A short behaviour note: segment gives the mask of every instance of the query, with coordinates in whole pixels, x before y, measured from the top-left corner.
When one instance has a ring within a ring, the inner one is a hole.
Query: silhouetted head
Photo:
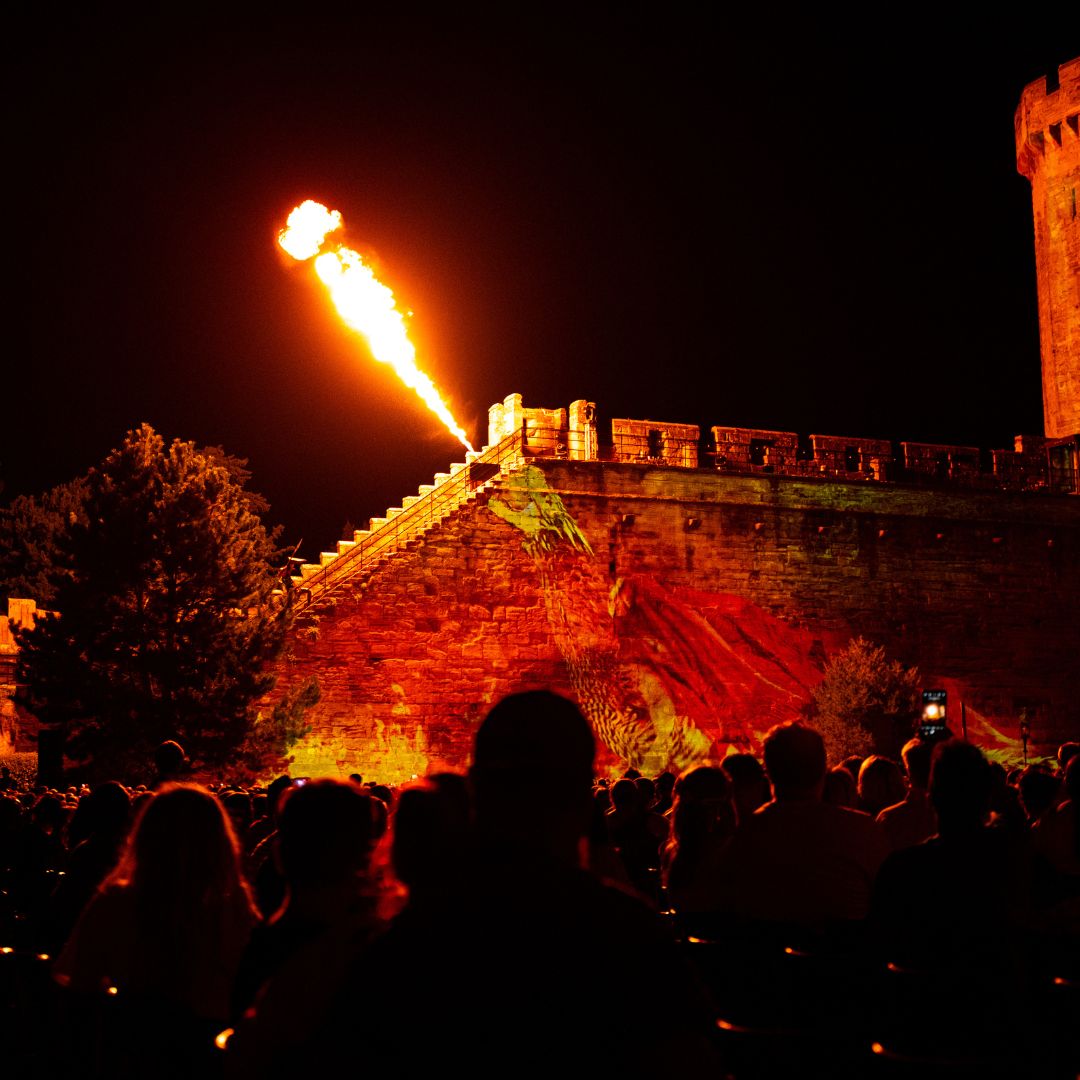
[[[471,808],[468,791],[463,777],[447,773],[441,773],[410,785],[401,792],[395,816],[391,858],[396,875],[409,889],[413,902],[422,891],[450,887],[461,871],[469,840]]]
[[[732,784],[722,769],[703,765],[690,768],[678,778],[675,790],[675,804],[673,814],[673,829],[678,842],[683,843],[690,834],[714,834],[725,838],[734,832],[736,821],[732,793]]]
[[[1056,756],[1059,770],[1063,772],[1065,771],[1070,761],[1080,753],[1080,743],[1072,741],[1067,741],[1059,747]]]
[[[313,780],[303,786],[292,786],[283,795],[279,809],[277,842],[282,873],[292,888],[335,884],[352,880],[367,870],[375,837],[371,797],[352,784],[332,779]]]
[[[153,758],[157,782],[162,783],[172,780],[181,775],[188,763],[186,755],[180,744],[173,740],[168,740],[157,746],[154,751]]]
[[[883,808],[896,804],[904,798],[905,788],[902,775],[896,762],[886,757],[878,755],[872,755],[863,762],[859,772],[858,783],[859,808],[875,817]]]
[[[825,778],[823,792],[823,801],[831,805],[854,809],[858,807],[858,797],[857,782],[848,769],[843,766],[837,766],[828,770]]]
[[[166,784],[158,794],[146,798],[138,814],[118,872],[138,890],[150,889],[157,893],[177,889],[185,891],[209,887],[222,890],[234,887],[238,868],[238,847],[231,823],[217,798],[197,784]]]
[[[34,823],[47,833],[58,832],[63,826],[67,817],[67,812],[62,801],[58,795],[47,793],[38,798],[34,805],[32,817]]]
[[[924,791],[928,790],[932,757],[935,743],[916,737],[908,741],[901,750],[901,755],[910,786],[913,790]]]
[[[1020,773],[1017,785],[1025,813],[1029,821],[1035,821],[1056,803],[1062,785],[1059,778],[1045,769],[1037,766],[1029,766]]]
[[[527,843],[557,849],[563,855],[588,830],[595,744],[590,727],[577,706],[567,699],[548,691],[534,691],[507,696],[490,711],[477,732],[471,776],[478,826],[487,832],[513,837],[516,832]]]
[[[766,735],[763,744],[765,768],[772,785],[774,796],[778,801],[791,800],[821,799],[826,770],[826,757],[823,739],[817,731],[796,722],[789,722],[773,727]]]
[[[618,811],[631,811],[639,806],[641,801],[640,794],[636,781],[626,778],[617,781],[610,790],[612,806]]]
[[[134,901],[132,984],[155,988],[155,993],[166,993],[171,1000],[194,1001],[206,993],[205,980],[208,972],[220,970],[225,949],[244,937],[257,916],[241,868],[238,848],[229,818],[216,797],[199,785],[169,783],[155,795],[146,793],[120,861],[101,888],[106,891],[117,884],[129,888]]]
[[[721,763],[721,768],[732,784],[734,803],[739,820],[743,821],[769,800],[769,784],[763,767],[756,757],[748,753],[734,753],[725,757]]]
[[[80,808],[86,806],[88,811],[85,829],[88,835],[104,835],[121,836],[125,834],[131,818],[131,799],[126,789],[117,781],[109,781],[95,787],[93,791],[80,801]]]
[[[280,812],[283,797],[285,793],[293,784],[292,778],[288,774],[283,774],[275,779],[268,785],[266,793],[266,808],[270,816],[276,821]]]
[[[936,810],[941,834],[975,829],[983,825],[989,815],[993,778],[989,764],[978,748],[964,741],[954,739],[937,745],[933,755],[929,790],[932,804]]]
[[[641,803],[644,808],[649,809],[655,801],[656,797],[656,787],[654,783],[650,778],[642,776],[636,779],[634,782],[638,790]]]
[[[252,822],[252,806],[251,797],[245,792],[233,791],[222,796],[222,802],[233,823],[235,831],[239,837],[244,836]]]
[[[839,766],[849,771],[853,778],[857,783],[858,776],[863,760],[862,755],[850,755],[844,759]]]

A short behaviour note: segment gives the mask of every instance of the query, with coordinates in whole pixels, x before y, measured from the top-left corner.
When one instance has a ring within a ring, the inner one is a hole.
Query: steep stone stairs
[[[335,550],[320,553],[320,562],[301,564],[299,574],[291,578],[293,600],[298,610],[303,611],[328,601],[345,585],[358,586],[398,551],[407,549],[461,506],[482,498],[500,479],[524,461],[522,432],[514,432],[493,446],[466,454],[466,462],[452,464],[449,472],[436,474],[432,484],[421,485],[416,495],[404,497],[401,506],[388,509],[385,516],[370,519],[368,530],[357,530],[351,540],[338,540]]]

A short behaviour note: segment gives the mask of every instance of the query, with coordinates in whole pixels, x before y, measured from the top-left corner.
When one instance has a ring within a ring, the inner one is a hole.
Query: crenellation
[[[617,461],[673,465],[695,469],[698,465],[698,444],[701,430],[696,425],[645,420],[613,419],[611,423],[613,450],[613,459]]]

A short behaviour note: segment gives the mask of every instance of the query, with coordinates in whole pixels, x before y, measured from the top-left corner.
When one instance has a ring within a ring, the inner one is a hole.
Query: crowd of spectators
[[[347,780],[277,780],[264,789],[186,783],[183,751],[173,742],[158,749],[152,785],[23,789],[0,771],[0,975],[6,1060],[46,1075],[277,1077],[341,1066],[416,1075],[432,1069],[509,1077],[601,1068],[628,1076],[797,1076],[815,1054],[832,1075],[895,1074],[1076,1075],[1080,987],[1080,746],[1065,744],[1056,762],[1007,773],[966,741],[911,739],[898,762],[876,755],[829,766],[820,735],[800,723],[777,726],[764,738],[762,760],[742,753],[674,775],[595,778],[593,736],[576,706],[554,694],[535,692],[505,698],[480,725],[469,775],[440,773],[397,790],[355,776]]]

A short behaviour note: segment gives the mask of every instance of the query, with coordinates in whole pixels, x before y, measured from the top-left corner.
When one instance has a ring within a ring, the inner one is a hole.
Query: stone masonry
[[[1048,438],[1071,436],[1080,432],[1080,200],[1080,57],[1060,66],[1055,77],[1037,80],[1025,87],[1015,117],[1017,168],[1031,183],[1032,190],[1041,348],[1045,433]]]

